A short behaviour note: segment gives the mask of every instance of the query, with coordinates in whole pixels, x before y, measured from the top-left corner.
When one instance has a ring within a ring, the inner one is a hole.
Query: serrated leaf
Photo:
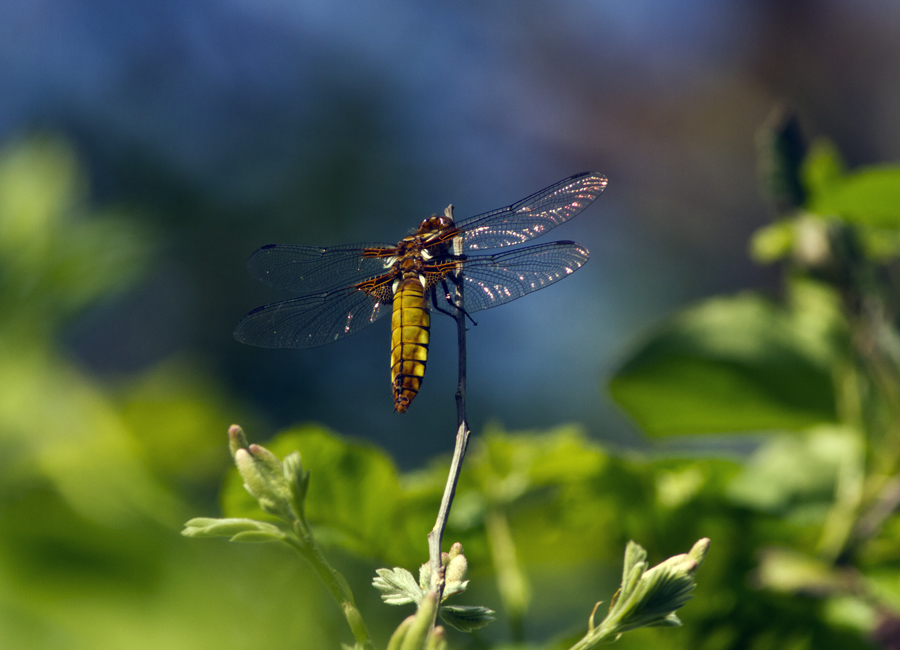
[[[623,579],[622,583],[623,587],[627,584],[629,576],[632,574],[636,567],[640,567],[641,573],[646,567],[647,551],[633,540],[629,540],[626,546],[623,568]]]
[[[496,619],[496,615],[494,611],[488,608],[479,606],[442,606],[440,610],[440,617],[447,624],[454,628],[463,632],[471,632],[481,628],[492,622]]]
[[[618,633],[649,626],[673,626],[681,623],[673,613],[683,606],[690,598],[695,585],[693,576],[698,566],[697,562],[686,553],[672,557],[648,570],[644,561],[633,563],[631,571],[626,573],[619,595],[611,605],[610,610],[600,627],[614,630]],[[626,565],[632,547],[633,541],[626,551]]]
[[[393,570],[381,569],[377,570],[378,577],[373,579],[373,585],[381,592],[381,596],[385,603],[395,605],[401,605],[411,603],[419,604],[424,596],[424,592],[410,572],[402,568],[394,568]]]

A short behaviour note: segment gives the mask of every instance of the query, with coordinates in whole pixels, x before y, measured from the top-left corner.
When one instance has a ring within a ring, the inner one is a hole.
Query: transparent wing
[[[324,345],[356,333],[390,312],[392,303],[382,301],[355,287],[350,287],[301,297],[263,306],[247,314],[239,323],[233,335],[240,342],[265,348],[310,348]]]
[[[270,244],[260,248],[253,253],[246,264],[251,276],[273,287],[309,294],[323,293],[350,285],[354,285],[367,279],[385,273],[384,258],[364,256],[364,252],[376,249],[394,249],[390,244],[364,244],[344,245],[326,248],[281,244]]]
[[[464,250],[486,250],[518,244],[543,234],[576,215],[592,203],[603,191],[607,184],[607,177],[595,172],[586,172],[572,176],[505,208],[468,218],[455,224],[462,233]]]
[[[517,249],[494,255],[468,256],[463,263],[462,270],[465,311],[472,313],[506,303],[548,286],[566,277],[582,266],[590,258],[587,249],[571,241],[558,241]],[[453,289],[450,275],[440,286],[434,288],[443,309],[449,309],[446,304],[448,288]]]

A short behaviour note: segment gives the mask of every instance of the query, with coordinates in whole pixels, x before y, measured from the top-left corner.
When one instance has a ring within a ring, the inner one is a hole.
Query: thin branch
[[[456,270],[455,275],[455,300],[458,341],[459,374],[458,387],[456,395],[458,427],[454,452],[438,515],[434,527],[428,536],[431,573],[431,587],[438,595],[438,603],[444,587],[444,573],[441,558],[441,544],[449,513],[455,493],[470,433],[466,421],[466,313],[464,307],[463,282],[461,270]],[[445,215],[452,219],[452,205],[445,210]],[[461,241],[454,241],[454,247],[461,247]],[[462,250],[453,250],[454,254],[460,255]]]

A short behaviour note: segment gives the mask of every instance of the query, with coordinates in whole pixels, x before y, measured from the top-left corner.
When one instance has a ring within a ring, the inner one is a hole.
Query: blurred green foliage
[[[5,648],[161,648],[250,647],[258,638],[260,628],[270,628],[273,642],[286,643],[302,634],[318,647],[328,646],[327,634],[312,623],[330,615],[319,611],[314,587],[297,590],[310,577],[285,569],[273,580],[279,558],[263,553],[252,561],[238,563],[225,549],[187,544],[176,534],[187,513],[210,502],[204,498],[229,462],[219,433],[227,426],[226,397],[211,379],[183,359],[172,359],[142,375],[102,380],[86,370],[60,345],[60,330],[81,312],[133,287],[153,258],[153,235],[125,208],[96,209],[88,201],[88,180],[69,144],[49,135],[32,135],[7,145],[0,152],[0,413],[0,644]],[[277,602],[263,602],[256,597],[264,580],[268,589],[285,596]]]
[[[611,394],[624,409],[631,413],[643,430],[652,434],[718,433],[723,431],[786,428],[795,429],[836,418],[830,370],[834,355],[833,341],[844,334],[830,295],[802,283],[795,284],[787,307],[750,292],[727,298],[715,298],[683,312],[671,319],[623,365],[610,384]]]
[[[510,433],[495,425],[474,435],[444,540],[464,545],[472,583],[464,597],[496,609],[501,619],[473,637],[450,634],[451,647],[566,648],[583,634],[595,601],[608,599],[619,585],[622,552],[630,538],[649,550],[651,563],[684,551],[702,536],[713,539],[694,598],[680,614],[684,628],[636,630],[617,642],[620,648],[794,650],[896,647],[900,607],[900,479],[900,350],[896,264],[900,251],[900,167],[847,172],[832,146],[822,142],[800,156],[777,129],[769,131],[769,181],[778,218],[754,237],[750,250],[759,261],[784,267],[784,292],[777,298],[748,293],[711,299],[675,315],[639,341],[610,384],[611,395],[639,426],[665,443],[645,453],[613,453],[574,428]],[[276,646],[331,648],[350,640],[340,614],[305,566],[274,545],[235,546],[177,535],[188,516],[217,514],[210,496],[229,462],[224,435],[235,406],[216,381],[187,358],[173,358],[138,374],[102,379],[81,367],[60,343],[60,332],[74,316],[133,287],[154,259],[154,238],[129,209],[91,207],[87,181],[70,146],[39,134],[0,150],[0,386],[0,634],[10,648],[236,648]],[[317,538],[350,581],[360,609],[380,645],[404,614],[382,604],[369,583],[378,565],[415,569],[427,558],[426,534],[433,524],[448,465],[446,457],[405,473],[381,449],[310,424],[283,433],[266,446],[280,456],[297,449],[311,475],[306,511]],[[264,518],[232,469],[220,494],[226,516]]]

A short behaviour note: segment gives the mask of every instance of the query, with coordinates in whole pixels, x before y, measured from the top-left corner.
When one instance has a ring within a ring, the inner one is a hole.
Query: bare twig
[[[438,593],[438,603],[444,587],[444,572],[441,559],[441,545],[444,531],[459,477],[462,463],[468,443],[469,431],[466,419],[465,401],[466,395],[466,315],[464,307],[463,282],[461,270],[456,270],[455,275],[455,295],[454,304],[456,308],[455,316],[457,324],[458,337],[459,378],[456,396],[458,423],[456,442],[447,482],[434,528],[428,535],[431,572],[431,589]],[[454,241],[454,254],[461,255],[461,241]],[[445,215],[452,219],[452,204],[445,211]]]

